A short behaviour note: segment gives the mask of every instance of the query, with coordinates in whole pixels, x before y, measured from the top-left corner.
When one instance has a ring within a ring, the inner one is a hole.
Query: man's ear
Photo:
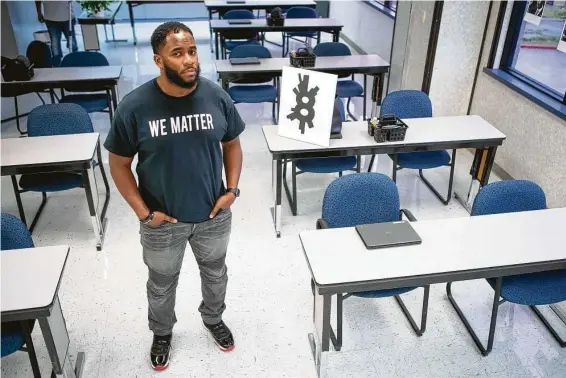
[[[159,54],[154,54],[154,61],[157,66],[161,69],[163,69],[163,62],[161,56],[157,55]]]

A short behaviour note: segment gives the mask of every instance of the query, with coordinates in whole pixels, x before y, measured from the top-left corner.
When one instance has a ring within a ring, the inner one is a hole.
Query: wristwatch
[[[229,193],[233,193],[237,199],[240,195],[240,190],[237,188],[227,188],[226,192]]]
[[[153,220],[154,216],[154,212],[151,211],[145,219],[140,220],[141,223],[143,224],[147,224],[151,222]]]

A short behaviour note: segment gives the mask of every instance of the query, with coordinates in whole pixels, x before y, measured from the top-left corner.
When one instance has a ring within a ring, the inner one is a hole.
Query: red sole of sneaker
[[[163,371],[167,369],[168,368],[168,364],[164,366],[151,367],[156,371]]]
[[[228,348],[224,348],[220,346],[217,344],[216,344],[219,348],[221,351],[225,352],[229,352],[233,350],[234,350],[235,346],[236,345],[232,345],[232,346]]]

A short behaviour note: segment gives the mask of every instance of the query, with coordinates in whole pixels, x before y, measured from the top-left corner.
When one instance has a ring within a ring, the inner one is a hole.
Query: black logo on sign
[[[286,117],[291,120],[299,119],[299,129],[303,135],[305,132],[305,125],[308,125],[309,129],[314,127],[312,122],[314,118],[315,114],[314,106],[316,102],[315,98],[320,87],[317,86],[308,90],[309,79],[309,75],[303,75],[299,74],[299,83],[297,87],[292,90],[296,96],[296,106],[291,109],[292,112]]]

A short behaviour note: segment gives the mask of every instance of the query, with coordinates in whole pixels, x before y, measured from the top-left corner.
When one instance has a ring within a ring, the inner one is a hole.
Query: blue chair
[[[507,302],[529,306],[562,347],[566,347],[566,340],[560,338],[557,332],[540,312],[536,306],[541,305],[549,305],[566,301],[566,269],[486,279],[488,283],[494,290],[491,320],[487,348],[482,344],[453,297],[451,287],[452,283],[448,283],[446,289],[449,300],[479,349],[484,356],[488,355],[492,350],[498,309],[502,303]],[[492,183],[483,187],[475,198],[471,215],[474,216],[538,210],[546,209],[546,198],[542,189],[535,183],[523,180],[511,180]]]
[[[337,85],[337,95],[341,98],[347,98],[348,100],[346,107],[347,112],[353,120],[358,120],[351,112],[349,108],[351,99],[353,97],[359,97],[363,98],[363,114],[362,119],[366,119],[366,75],[363,76],[364,86],[360,85],[356,80],[353,73],[351,76],[351,80],[338,80]],[[315,56],[351,56],[351,51],[346,44],[339,42],[327,42],[318,44],[314,49]],[[348,77],[351,75],[345,72],[338,75],[339,79]]]
[[[400,209],[399,195],[396,185],[390,178],[385,175],[377,173],[361,173],[347,176],[337,179],[328,186],[324,197],[322,209],[322,218],[317,221],[317,229],[352,227],[357,225],[387,222],[393,222],[401,220],[403,214],[411,221],[417,221],[408,210]],[[425,333],[430,285],[423,286],[424,294],[420,328],[419,328],[403,302],[400,295],[416,289],[416,287],[399,288],[383,290],[351,293],[337,295],[337,333],[330,327],[330,337],[336,350],[340,350],[342,343],[342,301],[351,296],[366,298],[373,298],[394,297],[418,337]],[[311,286],[314,293],[314,282],[311,280]]]
[[[272,117],[275,124],[277,124],[277,116],[279,104],[278,95],[278,77],[271,75],[256,77],[252,79],[241,79],[233,80],[232,83],[239,84],[247,84],[245,85],[233,85],[228,88],[227,92],[235,103],[257,103],[272,102]],[[234,58],[244,58],[248,57],[267,58],[272,58],[271,54],[269,50],[263,46],[259,45],[243,45],[235,48],[232,52],[230,56]],[[274,84],[265,84],[272,81]]]
[[[101,112],[108,112],[112,123],[113,115],[112,100],[110,88],[105,88],[101,88],[100,84],[84,83],[69,85],[64,89],[61,89],[61,98],[60,103],[72,103],[77,104],[86,109],[88,113]],[[81,67],[104,66],[109,66],[109,62],[104,55],[98,52],[83,51],[79,51],[68,54],[64,57],[61,64],[62,67]],[[71,94],[65,94],[65,91],[74,92]],[[99,91],[103,89],[104,93]]]
[[[222,59],[226,59],[226,51],[231,52],[237,47],[250,44],[257,45],[261,44],[258,41],[259,37],[258,33],[244,30],[235,30],[237,31],[223,32],[221,38]],[[248,10],[230,10],[221,17],[226,20],[241,19],[248,20],[252,20],[256,18],[252,11]]]
[[[77,104],[65,103],[41,105],[30,112],[28,119],[28,127],[29,137],[86,133],[93,133],[94,131],[90,118],[86,110]],[[21,175],[18,186],[15,176],[11,177],[21,220],[26,224],[26,219],[21,199],[21,194],[27,192],[42,192],[42,202],[35,216],[29,229],[32,233],[47,202],[47,193],[62,191],[83,187],[83,172],[54,172],[52,173],[30,174]],[[105,213],[109,199],[109,187],[102,163],[100,146],[97,147],[98,161],[93,164],[100,168],[106,190],[106,199],[102,213]]]
[[[283,165],[283,182],[286,194],[291,207],[292,214],[297,216],[297,188],[296,179],[297,175],[304,173],[321,173],[325,174],[332,173],[339,173],[339,177],[342,177],[342,172],[347,171],[354,170],[359,173],[361,168],[360,163],[361,161],[359,156],[348,156],[344,157],[316,158],[291,160],[292,186],[292,196],[287,183],[287,161]],[[338,101],[340,105],[339,109],[342,121],[345,121],[345,115],[342,100]]]
[[[28,353],[34,377],[41,377],[37,359],[31,337],[31,333],[35,324],[35,320],[25,320],[23,321],[2,322],[1,343],[1,357],[7,356],[19,351],[24,351]],[[30,234],[25,225],[17,217],[2,212],[1,217],[1,225],[0,229],[1,235],[0,250],[7,250],[31,248],[35,247]],[[3,290],[9,290],[9,288],[3,288]]]
[[[320,32],[302,31],[297,32],[292,32],[282,33],[283,46],[282,53],[282,57],[285,57],[289,52],[289,44],[291,39],[298,41],[306,45],[308,37],[309,39],[317,38],[317,45],[320,41]],[[287,19],[310,18],[318,18],[319,16],[318,12],[314,8],[298,6],[287,9],[286,16]],[[297,38],[305,38],[305,40],[303,41]]]
[[[446,150],[403,153],[390,156],[393,161],[393,170],[392,177],[395,182],[397,170],[405,168],[410,169],[418,169],[420,178],[442,203],[446,205],[449,203],[452,195],[453,179],[456,157],[456,149],[452,149],[452,157]],[[432,106],[429,98],[427,94],[423,92],[415,90],[403,90],[389,93],[383,101],[380,111],[380,115],[389,114],[393,114],[400,118],[417,118],[432,117]],[[437,168],[444,166],[450,166],[450,172],[447,197],[445,199],[423,175],[423,170],[428,169]],[[368,171],[371,171],[375,156],[374,154],[371,159]]]

